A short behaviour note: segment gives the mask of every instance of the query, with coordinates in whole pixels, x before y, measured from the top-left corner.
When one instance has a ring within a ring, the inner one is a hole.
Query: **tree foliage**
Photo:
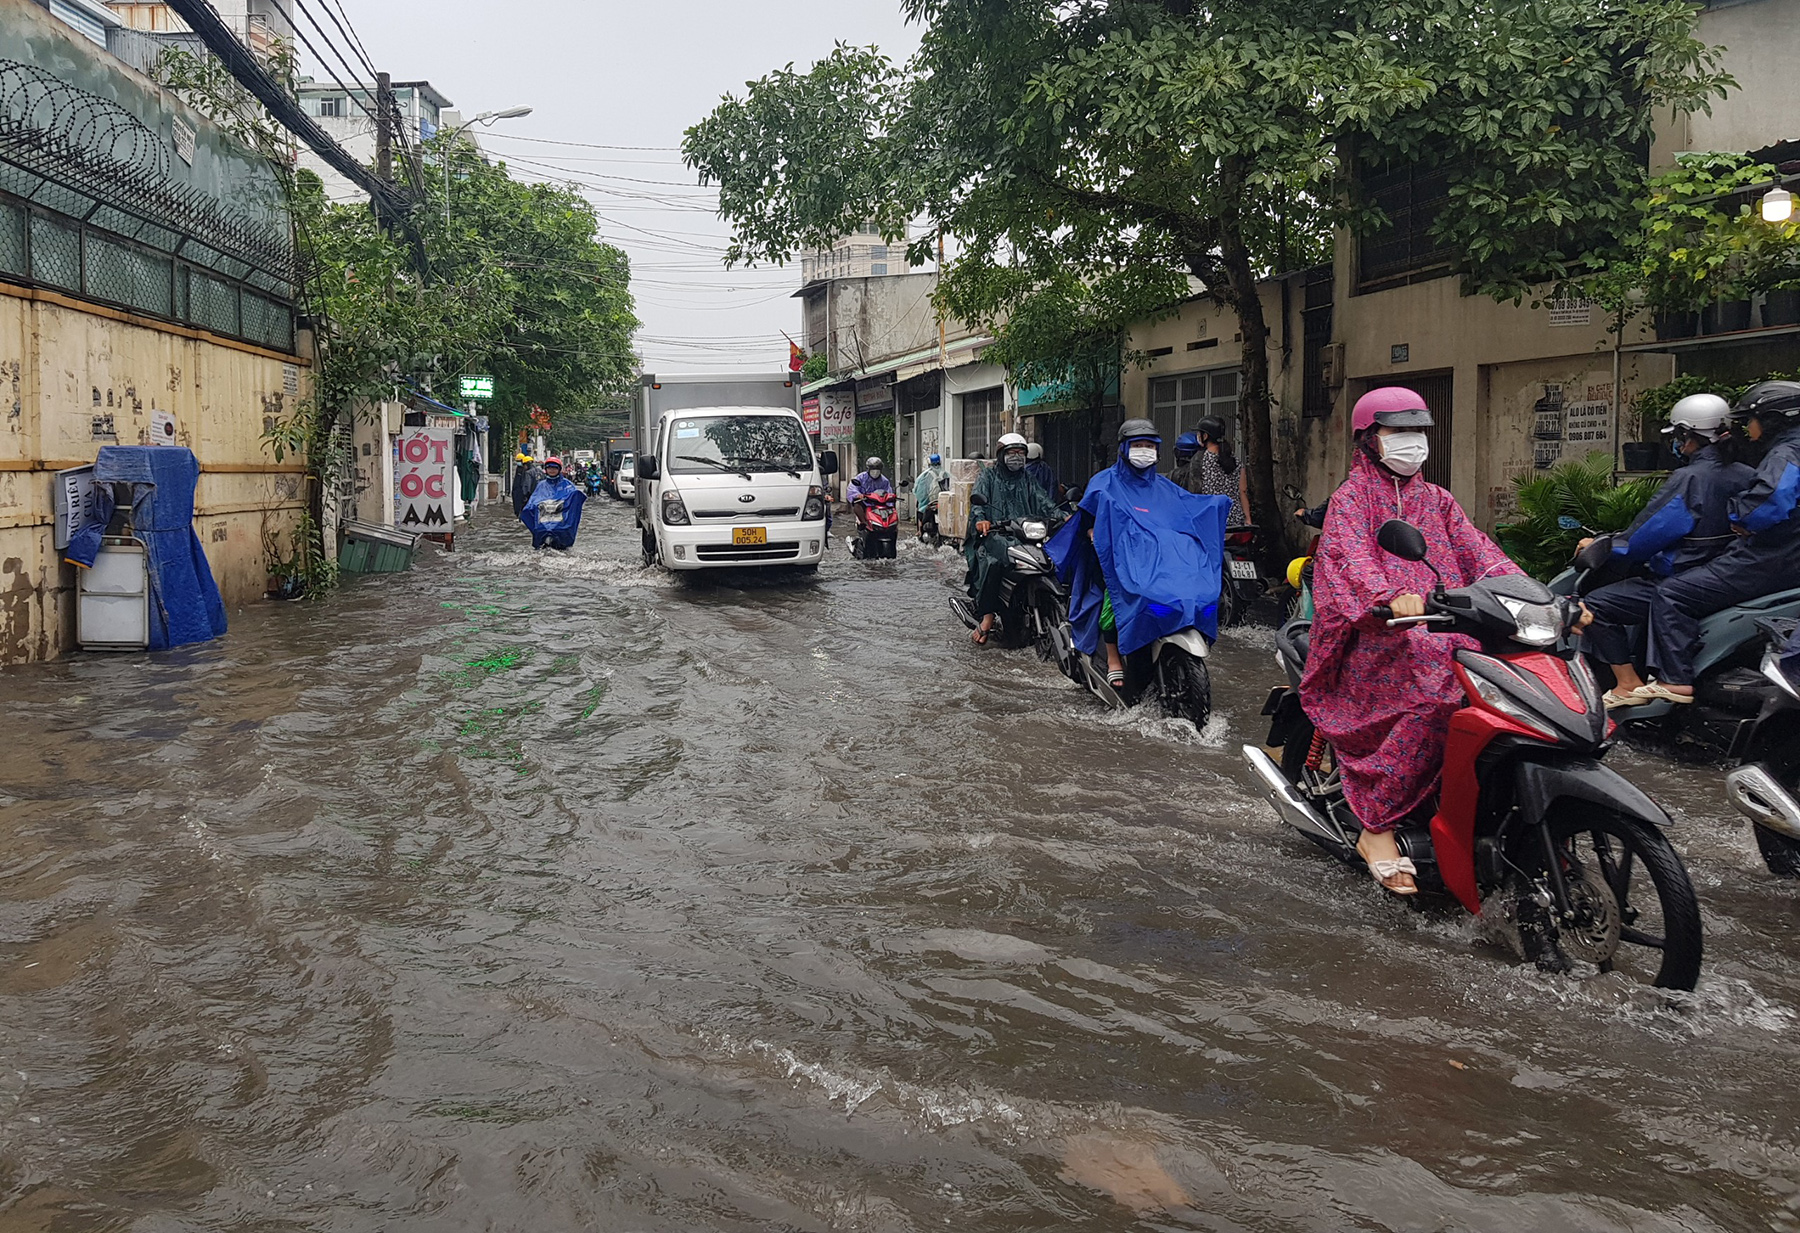
[[[215,59],[170,48],[157,64],[157,78],[243,144],[266,156],[283,182],[294,228],[304,308],[316,329],[312,395],[267,434],[274,455],[299,454],[320,477],[335,468],[345,429],[361,401],[390,397],[404,381],[432,389],[440,400],[454,402],[460,375],[492,374],[496,393],[488,409],[499,442],[526,425],[534,407],[579,410],[618,400],[637,370],[630,339],[636,328],[625,253],[601,239],[593,208],[575,189],[513,180],[502,163],[489,163],[470,144],[441,136],[426,144],[409,228],[423,243],[427,268],[419,269],[412,237],[385,228],[366,204],[330,202],[317,175],[293,167],[291,138]],[[294,82],[292,56],[278,48],[272,65],[279,79]]]
[[[1257,279],[1324,245],[1336,225],[1371,226],[1381,221],[1356,194],[1353,168],[1395,162],[1448,171],[1452,201],[1436,225],[1469,288],[1510,298],[1587,271],[1611,256],[1629,226],[1654,112],[1701,107],[1727,83],[1693,33],[1696,10],[1687,0],[1621,0],[1599,7],[1573,0],[1294,0],[1202,6],[1186,0],[907,0],[908,15],[925,26],[917,57],[898,66],[873,49],[841,46],[807,73],[789,67],[758,80],[688,131],[683,153],[704,181],[718,184],[736,260],[777,262],[873,219],[894,239],[919,215],[960,240],[963,254],[946,274],[944,299],[1019,314],[1031,294],[983,295],[996,267],[1019,262],[1053,298],[1069,291],[1047,272],[1065,269],[1086,284],[1118,271],[1197,279],[1217,302],[1236,311],[1244,348],[1241,402],[1256,521],[1280,527],[1273,480],[1267,338]]]
[[[1760,292],[1800,288],[1800,216],[1772,224],[1761,218],[1758,197],[1778,179],[1778,169],[1737,154],[1691,153],[1677,156],[1676,166],[1652,180],[1636,201],[1636,222],[1613,262],[1584,282],[1585,292],[1613,311],[1621,327],[1641,311],[1692,312],[1719,300],[1743,299]]]

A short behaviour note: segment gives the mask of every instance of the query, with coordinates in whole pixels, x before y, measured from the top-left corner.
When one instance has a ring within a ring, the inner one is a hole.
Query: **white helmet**
[[[1043,456],[1043,447],[1040,443],[1032,442],[1028,446],[1028,459],[1032,461],[1040,460]]]
[[[1017,448],[1026,449],[1028,444],[1023,436],[1015,432],[1008,432],[999,438],[997,444],[997,453],[1004,453],[1007,449]]]
[[[871,456],[866,459],[865,465],[865,469],[872,470],[881,467],[882,461],[880,457],[875,456]]]
[[[1671,408],[1669,425],[1662,430],[1665,435],[1685,430],[1705,437],[1715,437],[1726,425],[1731,412],[1730,405],[1719,394],[1699,393],[1682,398]]]

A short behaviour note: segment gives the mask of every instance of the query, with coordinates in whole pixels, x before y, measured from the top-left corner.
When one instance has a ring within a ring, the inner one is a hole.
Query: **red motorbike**
[[[858,496],[853,504],[857,521],[858,535],[852,542],[853,556],[862,559],[893,559],[896,555],[899,515],[896,494],[892,491],[879,491]]]
[[[1525,957],[1547,971],[1569,971],[1576,960],[1676,989],[1692,990],[1702,965],[1702,928],[1696,896],[1687,872],[1662,830],[1670,820],[1659,806],[1601,762],[1613,734],[1597,683],[1578,652],[1577,607],[1529,577],[1510,574],[1447,590],[1440,579],[1420,617],[1394,618],[1386,608],[1375,609],[1393,628],[1413,625],[1475,639],[1480,649],[1458,649],[1454,668],[1468,703],[1452,715],[1439,798],[1430,816],[1407,819],[1395,831],[1401,853],[1415,862],[1421,892],[1447,893],[1473,914],[1492,909],[1514,927]],[[1362,829],[1346,804],[1332,750],[1306,717],[1297,692],[1307,656],[1310,620],[1294,620],[1279,630],[1276,647],[1291,684],[1272,692],[1263,713],[1273,717],[1268,743],[1281,760],[1252,745],[1242,751],[1282,819],[1347,864],[1363,864],[1354,847]],[[1377,542],[1391,555],[1429,564],[1424,536],[1408,523],[1392,519],[1381,528]]]

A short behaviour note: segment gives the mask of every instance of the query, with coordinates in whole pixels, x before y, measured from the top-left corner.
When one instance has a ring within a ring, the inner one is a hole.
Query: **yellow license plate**
[[[764,545],[767,541],[767,535],[766,528],[758,527],[754,528],[738,528],[733,530],[733,546],[756,545]]]

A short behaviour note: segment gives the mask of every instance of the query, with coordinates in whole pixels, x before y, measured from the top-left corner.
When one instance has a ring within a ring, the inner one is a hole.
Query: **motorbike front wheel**
[[[1165,649],[1157,665],[1157,674],[1161,708],[1165,717],[1189,720],[1197,731],[1203,731],[1210,717],[1211,706],[1209,674],[1205,662],[1171,646]]]
[[[1543,835],[1521,836],[1519,865],[1531,875],[1519,889],[1519,926],[1527,957],[1545,969],[1564,969],[1571,958],[1592,962],[1603,972],[1616,971],[1666,989],[1693,990],[1699,976],[1703,949],[1702,925],[1695,892],[1681,859],[1659,829],[1636,818],[1585,803],[1566,802],[1547,827],[1570,908],[1570,919],[1558,921],[1554,905],[1543,906],[1540,896],[1549,889],[1549,861],[1543,849]]]

